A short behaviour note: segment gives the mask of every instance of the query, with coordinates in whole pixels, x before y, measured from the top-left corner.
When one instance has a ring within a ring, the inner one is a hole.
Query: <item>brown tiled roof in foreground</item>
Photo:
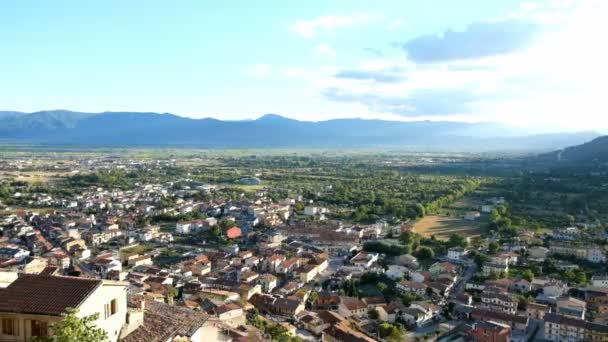
[[[185,337],[190,337],[207,321],[208,317],[205,313],[154,301],[150,299],[146,298],[144,316],[144,324],[120,341],[125,342],[139,342],[143,341],[150,342],[164,342],[178,336]]]
[[[65,312],[67,308],[77,308],[102,284],[102,280],[96,279],[56,276],[35,275],[23,274],[6,288],[2,293],[2,300],[0,300],[0,312],[22,313],[46,315],[60,315]]]

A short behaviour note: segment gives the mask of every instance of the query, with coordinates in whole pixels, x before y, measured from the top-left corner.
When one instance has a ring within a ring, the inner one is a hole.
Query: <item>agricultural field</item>
[[[484,233],[486,225],[482,217],[479,221],[470,221],[455,217],[449,217],[432,215],[434,216],[427,216],[418,221],[414,226],[414,232],[426,237],[430,237],[434,235],[438,240],[447,240],[451,234],[460,234],[469,237],[473,237],[478,236]]]
[[[0,179],[11,179],[16,181],[20,181],[30,183],[45,183],[56,180],[69,175],[69,173],[65,172],[43,171],[13,171],[9,172],[4,172],[0,175]]]

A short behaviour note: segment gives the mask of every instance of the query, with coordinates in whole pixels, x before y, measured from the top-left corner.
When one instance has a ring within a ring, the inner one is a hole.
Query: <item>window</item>
[[[12,336],[16,335],[15,322],[15,320],[11,318],[2,318],[2,334],[4,335],[8,335]]]
[[[31,336],[36,336],[43,337],[48,335],[48,323],[44,321],[32,320],[31,323]]]
[[[117,313],[118,311],[118,306],[117,299],[113,299],[108,303],[104,305],[104,319],[106,319],[111,316]]]
[[[110,315],[112,315],[116,314],[118,310],[117,305],[117,301],[118,300],[114,299],[110,302]]]

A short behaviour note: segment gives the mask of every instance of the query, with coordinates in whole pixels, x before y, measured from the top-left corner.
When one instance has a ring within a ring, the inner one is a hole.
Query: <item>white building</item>
[[[466,251],[464,248],[460,247],[451,247],[453,248],[448,249],[448,256],[447,254],[448,259],[452,260],[453,261],[460,261],[462,257],[466,255]]]
[[[602,263],[606,262],[606,256],[604,252],[600,247],[596,246],[592,246],[587,248],[587,254],[586,259],[591,262],[598,263]]]
[[[122,327],[126,324],[127,314],[127,283],[95,279],[68,277],[42,276],[24,274],[13,282],[3,291],[0,303],[0,316],[3,327],[0,336],[0,340],[8,342],[28,341],[35,336],[43,336],[52,333],[49,329],[50,324],[61,320],[68,307],[78,309],[78,316],[82,317],[98,314],[95,325],[105,331],[109,341],[114,342],[118,340]]]
[[[177,222],[176,225],[176,233],[179,234],[189,234],[191,231],[191,223],[189,222]]]
[[[304,215],[309,216],[314,216],[318,214],[319,213],[319,209],[318,207],[310,206],[306,206],[304,209]]]
[[[407,267],[399,265],[389,265],[389,266],[385,273],[387,277],[394,280],[400,278],[404,278],[405,275],[409,274],[409,270]]]
[[[593,275],[591,281],[592,279],[592,285],[595,287],[608,288],[608,275]]]

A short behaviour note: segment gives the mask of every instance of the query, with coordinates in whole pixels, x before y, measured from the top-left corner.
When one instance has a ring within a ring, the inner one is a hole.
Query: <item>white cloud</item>
[[[319,56],[332,56],[330,57],[336,56],[336,51],[329,45],[325,43],[321,43],[316,46],[313,51],[313,54]]]
[[[398,19],[393,21],[386,26],[386,29],[389,31],[395,31],[399,29],[402,25],[404,23],[400,20]]]
[[[268,77],[271,73],[272,69],[270,65],[268,64],[255,64],[247,69],[246,71],[246,75],[251,77],[258,78],[264,78]]]
[[[608,2],[596,1],[559,9],[526,7],[527,17],[547,27],[539,38],[529,48],[495,56],[477,56],[467,59],[440,61],[432,64],[416,63],[404,57],[367,59],[355,64],[341,65],[338,70],[307,69],[293,69],[285,74],[309,83],[329,99],[345,106],[356,104],[364,106],[371,115],[399,115],[407,119],[429,118],[486,121],[499,121],[514,124],[542,127],[550,126],[575,130],[586,129],[608,130],[608,108],[603,91],[608,72],[605,62],[608,58],[608,49],[601,43],[608,26],[604,19],[608,14]]]
[[[352,25],[365,23],[369,21],[369,16],[362,14],[356,14],[358,15],[346,16],[323,16],[310,20],[298,20],[291,26],[291,30],[301,36],[307,38],[312,38],[320,31],[332,31],[338,28]]]

